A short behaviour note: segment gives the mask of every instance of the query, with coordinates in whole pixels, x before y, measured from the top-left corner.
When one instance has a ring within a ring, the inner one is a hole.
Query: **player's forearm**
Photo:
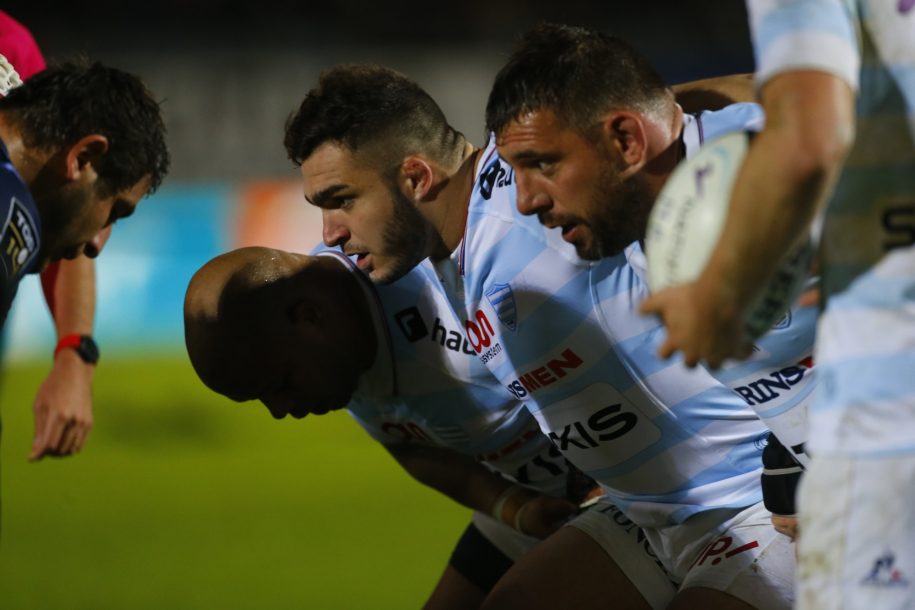
[[[440,492],[466,507],[486,513],[490,513],[499,497],[514,484],[494,473],[472,458],[448,449],[411,444],[386,445],[388,450],[407,472],[419,482]],[[536,496],[536,492],[529,491],[528,497]]]
[[[676,100],[685,112],[693,113],[708,110],[716,110],[733,103],[755,101],[755,93],[753,85],[752,74],[738,74],[711,78],[674,85],[672,87]]]
[[[767,111],[767,126],[754,140],[735,184],[728,218],[722,236],[700,281],[708,283],[724,283],[734,289],[726,297],[737,310],[748,306],[775,271],[778,263],[799,241],[807,236],[812,219],[831,190],[853,137],[853,96],[845,84],[825,74],[802,73],[777,77],[763,91],[763,101]]]
[[[54,288],[54,307],[53,314],[58,337],[74,334],[93,334],[96,293],[95,263],[92,259],[82,256],[76,259],[61,261]]]

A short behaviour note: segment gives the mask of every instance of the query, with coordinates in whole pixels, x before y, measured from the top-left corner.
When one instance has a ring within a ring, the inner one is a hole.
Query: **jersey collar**
[[[684,120],[681,138],[684,146],[686,159],[690,157],[698,151],[700,147],[704,142],[704,134],[702,122],[700,114],[684,114]]]
[[[394,396],[398,393],[393,354],[393,346],[389,330],[384,317],[384,308],[376,289],[369,278],[345,255],[336,251],[329,250],[318,252],[316,256],[329,256],[340,262],[355,276],[367,303],[376,337],[376,354],[372,366],[360,376],[356,391],[357,393],[379,397]]]

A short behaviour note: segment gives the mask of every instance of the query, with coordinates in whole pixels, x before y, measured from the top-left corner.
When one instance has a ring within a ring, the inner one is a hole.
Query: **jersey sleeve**
[[[858,87],[860,60],[856,31],[849,7],[840,0],[748,0],[747,4],[756,60],[756,86],[760,87],[777,75],[785,72],[799,70],[813,70],[825,72],[836,76],[848,83],[856,91]]]
[[[17,290],[18,284],[24,274],[34,271],[40,245],[40,224],[36,208],[29,192],[5,157],[0,164],[0,318],[5,319]]]

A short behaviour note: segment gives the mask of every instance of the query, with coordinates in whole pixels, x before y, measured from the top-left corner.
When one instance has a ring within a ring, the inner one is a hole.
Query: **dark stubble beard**
[[[430,228],[427,221],[416,208],[413,202],[395,188],[390,189],[393,202],[393,213],[391,219],[385,227],[383,232],[384,254],[390,261],[382,273],[375,273],[372,278],[375,283],[385,284],[393,282],[401,278],[428,256],[428,248]]]
[[[44,205],[39,210],[42,222],[41,241],[38,264],[42,265],[60,258],[71,250],[83,245],[78,239],[85,237],[74,233],[74,229],[83,226],[84,217],[92,213],[94,187],[72,185],[61,189],[52,196],[44,197]]]
[[[608,171],[602,173],[591,203],[592,214],[589,222],[592,232],[592,241],[585,248],[577,250],[580,257],[589,260],[596,260],[617,255],[633,242],[644,238],[648,218],[653,202],[647,186],[637,175],[622,181]]]

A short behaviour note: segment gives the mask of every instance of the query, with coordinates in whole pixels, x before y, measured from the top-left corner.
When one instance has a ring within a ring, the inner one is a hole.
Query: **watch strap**
[[[89,335],[71,334],[63,337],[59,340],[54,351],[55,358],[61,350],[71,348],[75,350],[82,360],[88,364],[97,364],[99,357],[99,351],[94,339]]]

